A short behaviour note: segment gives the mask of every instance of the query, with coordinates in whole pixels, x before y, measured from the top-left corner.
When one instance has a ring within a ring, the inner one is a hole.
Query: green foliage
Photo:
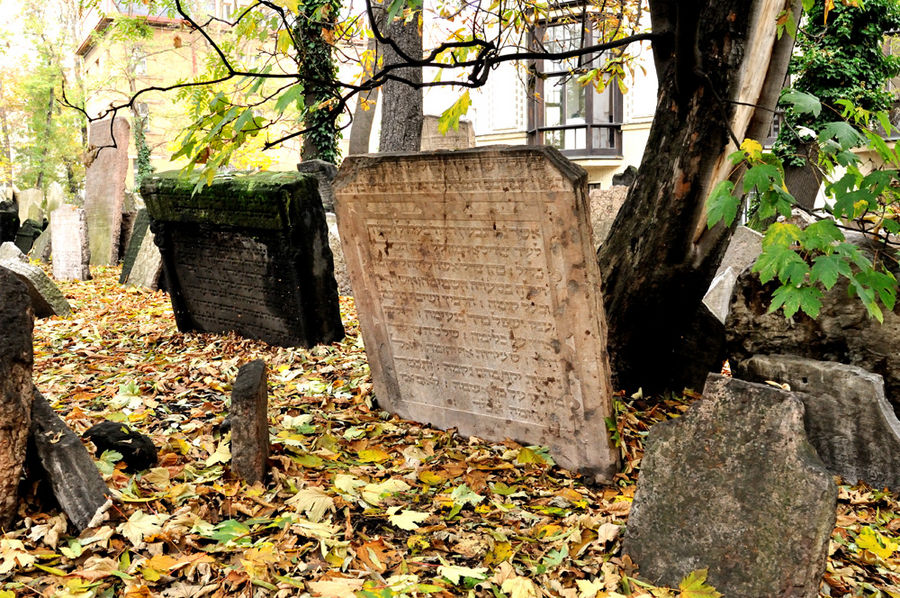
[[[143,180],[155,171],[150,161],[151,150],[147,144],[145,132],[147,127],[147,118],[136,117],[134,120],[133,133],[137,156],[135,172],[135,189],[139,190]]]
[[[900,225],[900,155],[866,124],[886,122],[883,115],[859,109],[848,102],[843,102],[845,120],[823,122],[818,132],[810,130],[820,147],[819,166],[825,174],[825,190],[828,201],[824,212],[815,214],[819,220],[803,228],[787,221],[772,223],[765,233],[762,253],[753,267],[763,283],[775,280],[781,285],[774,291],[770,312],[781,309],[788,319],[800,310],[814,318],[820,311],[823,292],[831,289],[842,277],[848,280],[848,290],[863,302],[870,317],[883,321],[883,308],[894,310],[898,284],[888,265],[897,265],[897,237]],[[758,215],[766,219],[779,214],[788,218],[795,200],[784,188],[782,160],[773,153],[762,152],[757,142],[747,139],[731,157],[734,164],[745,166],[741,191],[754,193],[758,204]],[[731,181],[725,181],[716,187],[707,201],[708,223],[710,227],[721,221],[728,225],[734,221],[742,196]],[[880,248],[871,258],[857,246],[846,241],[843,230],[852,226],[855,230],[863,230]],[[798,113],[813,113],[817,104],[808,94],[789,91],[783,95]],[[862,165],[857,153],[862,149],[878,154],[883,164],[879,169]],[[893,130],[888,122],[888,134]]]

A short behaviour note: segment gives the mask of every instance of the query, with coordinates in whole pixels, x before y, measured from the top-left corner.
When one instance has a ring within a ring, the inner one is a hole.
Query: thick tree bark
[[[389,81],[382,87],[382,113],[379,151],[419,151],[421,144],[421,132],[423,120],[423,90],[414,88],[401,81]],[[423,44],[417,21],[414,17],[408,24],[399,19],[390,24],[387,33],[408,56],[421,57],[423,53]],[[394,71],[399,77],[415,83],[422,83],[422,68],[409,67]],[[384,65],[396,64],[403,61],[391,47],[385,46]]]
[[[639,173],[607,239],[599,252],[605,306],[609,323],[609,348],[617,386],[624,388],[646,387],[680,389],[684,384],[697,387],[699,377],[715,364],[701,361],[695,351],[703,346],[703,328],[697,326],[698,308],[732,232],[722,225],[706,231],[705,201],[713,187],[732,173],[726,155],[735,149],[730,137],[762,136],[761,127],[771,121],[777,92],[785,76],[787,60],[781,45],[791,43],[788,35],[776,42],[776,17],[785,8],[797,10],[799,2],[779,0],[702,0],[698,3],[651,0],[651,13],[654,30],[665,35],[653,45],[660,86],[657,109]]]
[[[823,180],[822,172],[815,164],[819,151],[816,142],[809,142],[799,148],[799,153],[805,157],[806,163],[801,166],[785,166],[785,184],[791,194],[800,206],[811,211],[815,206],[815,202]]]

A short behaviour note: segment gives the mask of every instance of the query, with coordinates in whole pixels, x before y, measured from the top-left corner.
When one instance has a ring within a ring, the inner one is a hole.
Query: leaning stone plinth
[[[136,214],[132,231],[123,258],[123,262],[122,269],[119,280],[120,284],[125,284],[129,277],[140,249],[145,237],[148,233],[149,225],[149,216],[145,208],[141,208]]]
[[[328,247],[325,217],[315,177],[293,173],[272,173],[216,177],[212,185],[194,193],[195,182],[180,180],[176,172],[154,175],[144,180],[142,191],[151,220],[151,230],[162,255],[164,273],[178,328],[183,331],[233,332],[281,346],[308,346],[340,340],[343,333],[331,253]]]
[[[81,440],[62,420],[38,390],[34,388],[31,432],[39,463],[56,499],[72,524],[79,533],[89,526],[95,516],[106,508],[109,491],[101,476],[97,467]]]
[[[261,360],[256,360],[241,366],[233,387],[230,407],[232,468],[235,474],[250,484],[264,481],[267,471],[267,461],[269,454],[268,400],[266,364]]]
[[[587,210],[586,173],[550,148],[511,147],[414,154],[348,157],[334,182],[338,222],[379,405],[402,416],[489,439],[512,438],[524,443],[549,446],[559,464],[607,480],[615,473],[617,457],[606,436],[604,418],[612,414],[605,320]]]
[[[685,416],[652,427],[647,441],[638,486],[629,517],[623,549],[639,567],[641,578],[674,587],[693,570],[709,568],[708,580],[723,596],[749,598],[815,598],[826,565],[828,544],[835,521],[837,487],[806,438],[803,423],[803,404],[794,394],[773,387],[710,374],[704,389],[704,396]]]
[[[828,469],[850,483],[863,481],[876,488],[887,488],[900,493],[900,422],[885,397],[883,377],[858,367],[808,359],[792,355],[772,355],[768,356],[755,356],[737,365],[736,370],[744,378],[755,381],[774,381],[788,384],[805,403],[804,422],[807,436]]]
[[[60,207],[51,214],[51,227],[52,267],[53,277],[58,280],[87,280],[91,278],[89,266],[90,262],[90,252],[88,240],[87,222],[84,210],[73,205],[66,204]]]
[[[144,236],[126,280],[126,285],[158,290],[162,271],[162,258],[159,250],[154,241],[153,234],[148,230]]]
[[[12,273],[0,268],[0,528],[7,529],[17,510],[17,491],[26,455],[32,399],[32,371],[33,357],[32,342],[33,318],[29,296],[25,286]]]
[[[125,194],[125,182],[128,166],[128,149],[130,138],[130,124],[123,118],[115,118],[111,126],[110,118],[90,123],[89,143],[93,151],[93,161],[88,165],[85,176],[85,199],[84,204],[88,225],[91,265],[115,265],[118,255],[118,247],[121,229],[122,208]]]
[[[54,315],[67,316],[71,313],[71,308],[68,302],[54,283],[40,268],[29,263],[16,258],[0,259],[0,269],[9,271],[25,284],[32,305],[34,316],[40,318],[49,317]]]

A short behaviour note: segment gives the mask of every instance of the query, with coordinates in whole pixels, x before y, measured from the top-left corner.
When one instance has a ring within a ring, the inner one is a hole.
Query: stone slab
[[[43,192],[39,189],[32,188],[19,191],[16,195],[18,203],[18,212],[20,222],[24,222],[29,219],[41,222],[45,214],[43,209],[44,197]]]
[[[597,189],[591,190],[589,195],[590,203],[590,214],[593,231],[593,240],[595,250],[599,248],[608,236],[619,210],[627,197],[628,187],[619,185],[615,185],[608,189]]]
[[[647,440],[638,485],[628,521],[623,550],[639,566],[640,576],[652,582],[675,587],[690,572],[709,567],[708,581],[724,596],[753,598],[786,597],[815,598],[826,566],[828,544],[835,521],[837,486],[805,437],[802,402],[794,394],[773,387],[710,374],[704,389],[704,398],[692,406],[685,416],[653,426]]]
[[[86,214],[84,209],[68,204],[62,206],[52,213],[50,227],[52,238],[52,269],[53,277],[57,280],[89,280],[91,276],[89,267],[90,259]]]
[[[126,211],[122,213],[120,229],[120,236],[119,249],[117,259],[120,263],[123,260],[132,236],[134,228],[137,212],[135,211]]]
[[[162,257],[159,249],[154,242],[154,235],[147,230],[143,236],[141,244],[127,278],[124,284],[155,290],[159,289],[162,272]]]
[[[91,259],[91,265],[113,265],[117,262],[122,212],[125,190],[125,182],[128,166],[128,148],[130,140],[130,124],[123,118],[116,118],[111,127],[111,120],[107,119],[90,123],[89,143],[95,154],[92,162],[88,165],[85,176],[85,195],[84,208],[87,216]]]
[[[606,326],[588,220],[586,173],[553,149],[521,146],[429,153],[347,157],[335,182],[338,222],[379,405],[402,416],[489,439],[512,438],[524,443],[549,446],[556,462],[600,479],[611,479],[618,459],[606,436],[604,418],[611,414],[611,393],[606,345]]]
[[[7,270],[14,274],[26,287],[32,303],[35,317],[42,318],[55,315],[62,316],[68,316],[71,312],[71,307],[65,298],[53,282],[40,268],[29,263],[14,259],[0,260],[0,268]]]
[[[26,288],[13,274],[0,268],[0,528],[7,529],[17,511],[17,491],[26,455],[32,396],[32,381],[33,351],[32,347],[33,317]]]
[[[738,277],[755,262],[762,251],[762,243],[763,235],[748,227],[740,226],[734,232],[718,269],[702,302],[721,323],[725,324],[730,310],[731,300]]]
[[[78,533],[89,527],[95,517],[105,511],[109,504],[107,496],[109,492],[96,465],[79,437],[64,423],[41,393],[33,389],[33,399],[31,433],[40,464],[59,504]]]
[[[328,227],[328,239],[330,248],[333,256],[334,270],[334,274],[338,287],[339,294],[345,296],[352,296],[352,286],[347,268],[337,224],[336,214],[330,212],[326,212],[326,220]]]
[[[323,206],[326,212],[334,212],[334,196],[332,188],[333,181],[337,173],[337,168],[334,164],[321,160],[316,159],[314,160],[305,160],[297,165],[298,172],[311,175],[317,178],[319,192]]]
[[[748,380],[785,383],[802,398],[805,406],[804,422],[807,436],[828,469],[850,483],[863,481],[876,488],[887,488],[900,493],[900,422],[885,397],[883,377],[858,367],[831,362],[814,360],[792,355],[758,355],[738,364],[735,370]]]
[[[36,238],[43,232],[44,228],[41,222],[29,218],[22,223],[16,235],[15,243],[22,252],[26,254],[30,252]]]
[[[141,190],[151,219],[151,229],[162,255],[165,280],[180,331],[232,332],[282,346],[308,346],[340,340],[344,335],[323,206],[318,193],[318,182],[314,177],[291,172],[220,176],[210,185],[194,194],[194,182],[179,179],[177,172],[155,174],[145,179]]]
[[[0,245],[0,261],[5,260],[13,259],[24,263],[28,263],[28,258],[13,242],[6,242],[1,244]]]
[[[232,470],[242,479],[251,484],[264,481],[268,469],[269,443],[267,373],[265,361],[255,360],[240,367],[233,387],[230,407],[231,431]]]
[[[13,203],[4,202],[0,208],[0,243],[10,242],[14,242],[19,226],[19,221],[17,209]]]
[[[434,115],[425,115],[422,124],[421,151],[450,150],[475,148],[475,136],[473,124],[468,121],[460,120],[458,129],[449,128],[446,134],[441,134],[438,127],[439,117]]]
[[[52,254],[51,231],[51,227],[48,226],[35,240],[30,253],[31,259],[38,260],[49,263]]]
[[[135,260],[147,234],[150,221],[149,216],[145,208],[141,208],[136,214],[133,229],[123,257],[123,264],[119,282],[125,284],[134,265]]]

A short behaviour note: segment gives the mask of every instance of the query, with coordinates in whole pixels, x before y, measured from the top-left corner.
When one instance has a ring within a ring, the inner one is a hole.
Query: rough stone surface
[[[30,252],[35,240],[44,230],[42,223],[36,220],[28,219],[22,223],[16,235],[15,244],[22,252],[26,254]]]
[[[793,391],[797,391],[805,406],[804,422],[807,436],[828,469],[850,483],[863,481],[876,488],[887,488],[900,493],[900,422],[885,397],[882,377],[857,367],[830,362],[817,361],[791,355],[768,356],[755,356],[737,366],[736,370],[746,379],[760,382],[769,380],[788,384]]]
[[[211,186],[193,194],[194,183],[181,181],[176,172],[154,175],[144,180],[142,194],[151,218],[151,229],[162,254],[166,285],[180,331],[232,332],[282,346],[308,346],[340,340],[344,335],[323,206],[318,193],[318,180],[308,175],[284,172],[218,177]]]
[[[379,404],[401,416],[489,439],[513,438],[525,443],[549,446],[557,462],[600,479],[610,479],[618,460],[606,437],[604,418],[611,414],[606,328],[587,214],[586,173],[552,149],[521,146],[430,153],[347,157],[335,182],[339,227]]]
[[[776,388],[710,374],[704,389],[704,399],[694,405],[685,416],[654,426],[649,433],[637,490],[629,517],[623,550],[638,564],[642,578],[674,587],[691,571],[709,567],[708,580],[723,596],[749,598],[801,597],[815,598],[826,564],[828,543],[835,521],[837,486],[807,441],[803,425],[803,404],[794,394]]]
[[[33,318],[29,298],[25,286],[13,275],[0,267],[0,527],[8,528],[17,510],[17,490],[26,455],[32,398],[32,376],[33,355],[32,342]]]
[[[422,126],[421,145],[421,151],[450,150],[475,148],[475,138],[474,127],[472,123],[464,120],[459,121],[459,130],[449,129],[443,136],[438,129],[439,116],[425,115]]]
[[[31,259],[38,260],[45,262],[49,262],[51,257],[52,249],[51,234],[51,228],[49,225],[35,240],[33,245],[29,254]]]
[[[248,483],[263,482],[266,476],[269,449],[267,370],[264,361],[256,360],[241,366],[233,386],[230,411],[231,431],[232,471]]]
[[[766,313],[776,285],[771,282],[765,286],[760,283],[758,276],[747,271],[738,278],[726,324],[727,352],[732,362],[739,362],[758,354],[793,354],[822,361],[831,361],[858,366],[884,377],[886,397],[896,412],[900,413],[900,301],[892,312],[884,311],[884,324],[868,316],[864,306],[857,296],[848,296],[846,279],[842,279],[821,298],[823,306],[818,317],[813,319],[800,312],[787,321],[782,313]]]
[[[608,189],[595,189],[590,191],[590,214],[593,231],[593,245],[595,250],[599,248],[608,236],[619,210],[625,201],[628,191],[628,186],[615,185]]]
[[[332,187],[333,181],[337,173],[337,168],[334,164],[321,160],[316,159],[314,160],[307,160],[298,164],[297,168],[300,173],[309,174],[317,178],[318,184],[318,188],[322,203],[326,212],[334,212],[334,196]]]
[[[120,228],[120,239],[118,251],[117,261],[123,261],[133,233],[137,214],[137,211],[126,211],[122,213],[122,218]]]
[[[149,228],[150,219],[146,209],[142,208],[136,214],[131,234],[123,258],[123,264],[119,282],[123,284],[127,281],[135,260]]]
[[[10,259],[19,261],[23,263],[28,263],[28,258],[13,242],[4,242],[0,247],[0,261],[6,260],[10,260]]]
[[[330,248],[333,256],[334,270],[334,274],[338,287],[339,295],[352,296],[352,287],[344,256],[343,250],[337,224],[336,214],[330,212],[326,212],[326,219],[328,227],[328,239]]]
[[[71,307],[65,298],[53,282],[40,268],[29,263],[24,263],[16,259],[0,260],[0,269],[4,269],[14,274],[25,286],[30,297],[35,317],[42,318],[55,315],[62,316],[68,316],[71,312]]]
[[[735,284],[739,275],[756,261],[762,250],[762,235],[750,228],[741,226],[736,229],[728,246],[714,278],[704,298],[703,302],[721,323],[725,323],[729,312],[731,300]]]
[[[69,520],[79,533],[89,526],[94,517],[106,508],[108,489],[102,478],[96,465],[78,436],[67,426],[37,389],[33,390],[31,434],[40,464],[56,498]]]
[[[42,190],[33,188],[19,191],[17,194],[19,217],[20,222],[24,222],[29,219],[40,222],[43,218],[45,214],[42,205],[44,201]]]
[[[134,260],[133,265],[125,282],[126,285],[141,287],[157,291],[160,287],[160,281],[162,274],[162,257],[159,249],[155,243],[153,233],[148,230],[143,236],[141,245]]]
[[[100,148],[95,157],[88,167],[85,176],[85,197],[84,208],[87,216],[91,259],[91,265],[113,265],[117,262],[122,212],[125,190],[125,181],[128,165],[128,148],[130,137],[130,124],[123,118],[116,118],[111,131],[110,118],[90,124],[89,140],[90,146],[94,149]],[[114,140],[116,147],[112,147]]]
[[[90,252],[88,240],[86,215],[84,209],[71,205],[63,205],[51,214],[51,229],[53,253],[52,266],[53,277],[58,280],[89,280],[91,276],[89,267],[90,261]]]

